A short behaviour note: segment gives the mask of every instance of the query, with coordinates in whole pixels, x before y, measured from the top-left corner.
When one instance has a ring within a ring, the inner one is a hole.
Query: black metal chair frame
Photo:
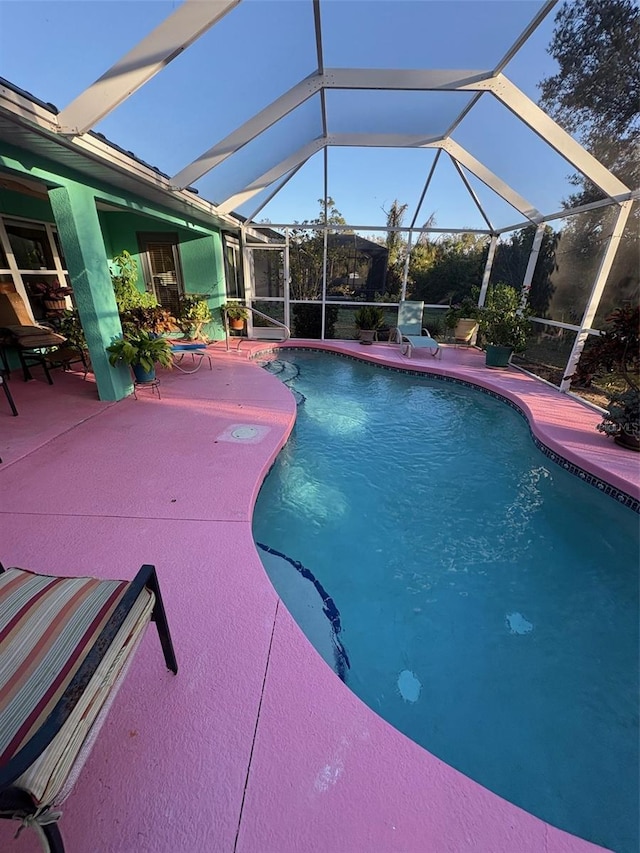
[[[54,384],[49,368],[60,366],[65,370],[73,363],[82,363],[85,379],[89,369],[89,365],[82,349],[68,343],[60,344],[54,348],[50,347],[35,347],[31,348],[21,345],[18,339],[11,335],[4,335],[0,341],[0,358],[7,376],[10,376],[10,369],[5,348],[10,345],[16,352],[22,369],[24,382],[34,379],[29,368],[36,365],[42,366],[49,386]],[[56,358],[56,353],[60,351],[66,352],[65,358]],[[68,355],[69,351],[75,351],[78,356],[73,358]]]
[[[119,604],[51,713],[38,730],[5,766],[0,767],[0,818],[11,819],[22,818],[27,819],[37,814],[38,810],[28,793],[13,784],[34,762],[50,744],[61,729],[89,683],[106,652],[115,638],[125,619],[145,586],[155,594],[155,602],[151,618],[155,622],[167,668],[176,675],[178,668],[154,565],[145,564],[139,570]],[[57,823],[53,822],[39,825],[52,853],[64,853],[64,844]],[[6,571],[0,562],[0,573]]]
[[[23,372],[23,377],[25,382],[32,380],[33,377],[30,371],[30,367],[36,365],[42,366],[49,385],[53,385],[53,381],[50,372],[46,354],[35,349],[33,350],[25,349],[18,346],[16,348]]]
[[[69,370],[71,364],[82,362],[84,374],[83,378],[86,378],[89,368],[85,354],[81,348],[67,344],[63,344],[57,349],[47,353],[45,357],[48,366],[56,367],[61,366],[64,371]],[[60,357],[61,352],[65,357]]]
[[[4,392],[10,407],[14,416],[18,416],[18,411],[15,404],[12,394],[8,386],[7,377],[8,370],[0,369],[0,385],[2,385]]]

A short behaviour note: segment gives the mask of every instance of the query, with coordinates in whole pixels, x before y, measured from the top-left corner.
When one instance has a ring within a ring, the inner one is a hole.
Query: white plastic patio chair
[[[439,344],[422,325],[422,318],[424,306],[424,301],[403,301],[399,303],[397,327],[392,329],[390,335],[390,342],[399,344],[401,353],[404,357],[411,358],[414,349],[425,349],[431,356],[436,357],[441,353]]]

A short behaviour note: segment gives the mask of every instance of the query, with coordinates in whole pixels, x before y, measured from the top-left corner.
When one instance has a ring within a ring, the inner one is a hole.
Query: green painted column
[[[107,258],[93,192],[83,185],[67,182],[65,186],[49,189],[49,196],[68,270],[73,286],[75,301],[88,345],[100,399],[107,401],[119,400],[131,393],[132,385],[130,374],[125,366],[110,367],[105,347],[122,334],[121,326],[108,268]]]

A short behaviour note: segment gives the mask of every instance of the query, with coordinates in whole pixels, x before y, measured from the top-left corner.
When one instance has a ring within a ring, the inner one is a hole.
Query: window
[[[52,252],[47,233],[44,225],[20,223],[16,222],[6,222],[6,232],[18,267],[21,271],[40,270],[55,270],[55,266]]]
[[[29,303],[34,319],[48,321],[60,315],[50,313],[51,309],[47,307],[39,286],[46,283],[56,285],[72,287],[61,254],[56,229],[51,224],[19,219],[3,219],[0,228],[0,285],[3,291],[15,290]],[[72,301],[67,300],[67,307],[72,308]]]
[[[242,271],[240,248],[238,239],[228,234],[223,234],[224,257],[225,263],[226,294],[229,299],[244,299],[244,285]]]
[[[180,297],[184,292],[178,247],[178,235],[171,233],[139,233],[138,238],[146,290],[153,293],[159,304],[174,314],[178,312],[179,308]]]

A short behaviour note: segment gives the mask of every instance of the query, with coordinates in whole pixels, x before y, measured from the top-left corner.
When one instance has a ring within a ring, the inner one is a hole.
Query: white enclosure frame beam
[[[84,134],[160,71],[209,29],[241,2],[241,0],[186,0],[180,6],[96,81],[69,104],[58,116],[61,133],[76,135]]]
[[[408,148],[437,147],[444,141],[441,135],[430,136],[393,133],[341,133],[339,134],[329,134],[326,139],[327,145],[349,147],[387,147]]]
[[[322,93],[323,132],[327,134],[324,98],[324,90],[331,88],[345,89],[418,90],[466,90],[465,86],[472,88],[474,81],[482,82],[491,76],[491,71],[465,71],[435,70],[431,71],[358,69],[328,69],[324,73],[320,70],[302,80],[222,140],[217,143],[173,176],[170,183],[182,189],[192,184],[228,157],[318,92]],[[321,44],[317,35],[317,49],[321,52]]]
[[[441,140],[445,150],[528,219],[537,223],[542,219],[540,212],[468,154],[458,156],[455,152],[463,150],[448,136],[472,106],[468,104],[444,136],[421,137],[404,134],[342,134],[341,138],[328,134],[325,98],[325,89],[447,91],[490,93],[571,164],[597,186],[610,198],[617,198],[629,192],[628,188],[611,173],[501,73],[494,76],[492,71],[463,70],[341,69],[331,68],[313,74],[301,81],[174,176],[171,182],[177,188],[187,187],[314,95],[320,92],[323,132],[328,144],[368,146],[420,147]],[[520,44],[549,11],[554,3],[548,3],[516,44]],[[323,60],[319,26],[319,8],[314,6],[316,13],[316,38],[319,61]]]
[[[243,189],[226,199],[218,205],[218,212],[227,213],[237,208],[261,191],[270,186],[273,182],[278,180],[291,170],[301,166],[313,155],[324,148],[326,144],[326,139],[320,138],[310,142],[254,180]]]
[[[629,188],[605,167],[507,78],[502,73],[493,78],[469,88],[484,88],[495,96],[498,100],[565,159],[611,198],[629,192]]]
[[[490,230],[493,232],[494,230],[493,226],[483,208],[475,192],[470,184],[459,163],[454,158],[450,157],[452,163],[455,169],[458,173],[464,185],[479,211],[482,217]]]
[[[487,168],[460,145],[451,138],[438,143],[446,152],[491,189],[499,195],[520,213],[531,221],[536,223],[542,220],[542,214],[529,202],[517,193],[513,189]]]
[[[233,210],[270,185],[292,169],[302,164],[314,154],[329,145],[347,147],[361,147],[366,144],[378,147],[399,147],[399,137],[406,143],[402,147],[441,148],[489,187],[496,192],[524,216],[536,223],[542,220],[542,214],[524,198],[518,194],[459,145],[452,140],[437,140],[429,141],[422,137],[392,134],[337,134],[324,138],[320,137],[307,144],[257,178],[238,192],[219,203],[218,211],[224,214]],[[406,146],[410,140],[414,144]]]
[[[548,223],[558,219],[564,219],[577,214],[605,207],[611,206],[612,200],[608,198],[571,208],[566,208],[543,217],[543,221]],[[640,191],[631,191],[615,198],[614,201],[620,204],[626,201],[637,201],[640,197]],[[498,234],[522,229],[529,226],[529,222],[522,222],[500,228],[495,230]]]
[[[405,261],[403,271],[403,276],[401,288],[401,295],[400,297],[401,301],[405,301],[406,297],[410,259],[412,247],[412,240],[413,232],[410,231],[408,235],[406,248]]]
[[[543,221],[537,226],[522,284],[521,295],[520,309],[524,310],[528,301],[532,283],[533,277],[538,259],[546,225]]]
[[[568,391],[580,357],[591,328],[609,275],[632,207],[631,200],[621,203],[619,212],[614,223],[595,278],[592,290],[586,305],[579,331],[576,336],[572,350],[570,354],[560,388],[562,392]]]
[[[506,53],[494,69],[494,75],[500,74],[506,66],[521,48],[551,11],[555,5],[557,5],[558,0],[547,0],[520,35],[514,42]]]
[[[305,163],[300,163],[275,187],[251,214],[246,220],[246,224],[255,220],[255,218],[263,209],[280,191],[294,176],[302,167]]]
[[[491,236],[492,232],[488,229],[464,228],[415,227],[411,228],[405,226],[390,228],[385,225],[376,225],[351,223],[346,225],[331,224],[331,231],[340,232],[365,232],[369,231],[379,233],[397,232],[408,233],[412,231],[419,234],[425,233],[444,234],[465,233]],[[252,229],[267,227],[274,230],[280,230],[287,228],[300,229],[302,223],[290,222],[269,222],[268,224],[252,223]],[[305,229],[320,232],[323,226],[311,223],[304,224]]]
[[[488,69],[391,69],[327,68],[321,78],[322,87],[330,89],[353,89],[437,91],[473,91],[475,87],[480,91],[484,91],[482,84],[493,76],[493,71]]]
[[[290,294],[291,286],[290,248],[290,230],[286,228],[285,235],[285,246],[283,252],[283,296],[284,300],[283,309],[283,317],[286,327],[291,328],[290,306],[291,298]]]
[[[171,178],[171,184],[178,188],[184,188],[190,185],[296,108],[321,90],[321,76],[314,74],[298,83],[218,143],[209,149]]]
[[[498,241],[498,238],[496,234],[492,235],[490,240],[488,254],[483,275],[480,292],[478,300],[478,304],[480,307],[484,306],[492,269]]]
[[[322,284],[322,300],[321,323],[321,340],[325,340],[325,334],[326,330],[325,326],[327,294],[327,272],[328,250],[328,199],[329,195],[328,188],[328,150],[326,145],[323,152],[323,199],[324,201],[322,214],[323,222],[323,261]]]
[[[415,213],[412,219],[410,227],[413,229],[423,204],[427,192],[432,180],[437,165],[442,152],[441,148],[438,148],[434,159],[430,169],[423,189],[416,208]]]
[[[320,0],[313,0],[314,31],[316,46],[317,69],[319,74],[323,74],[324,68],[324,57],[322,41],[322,30],[320,6]]]

